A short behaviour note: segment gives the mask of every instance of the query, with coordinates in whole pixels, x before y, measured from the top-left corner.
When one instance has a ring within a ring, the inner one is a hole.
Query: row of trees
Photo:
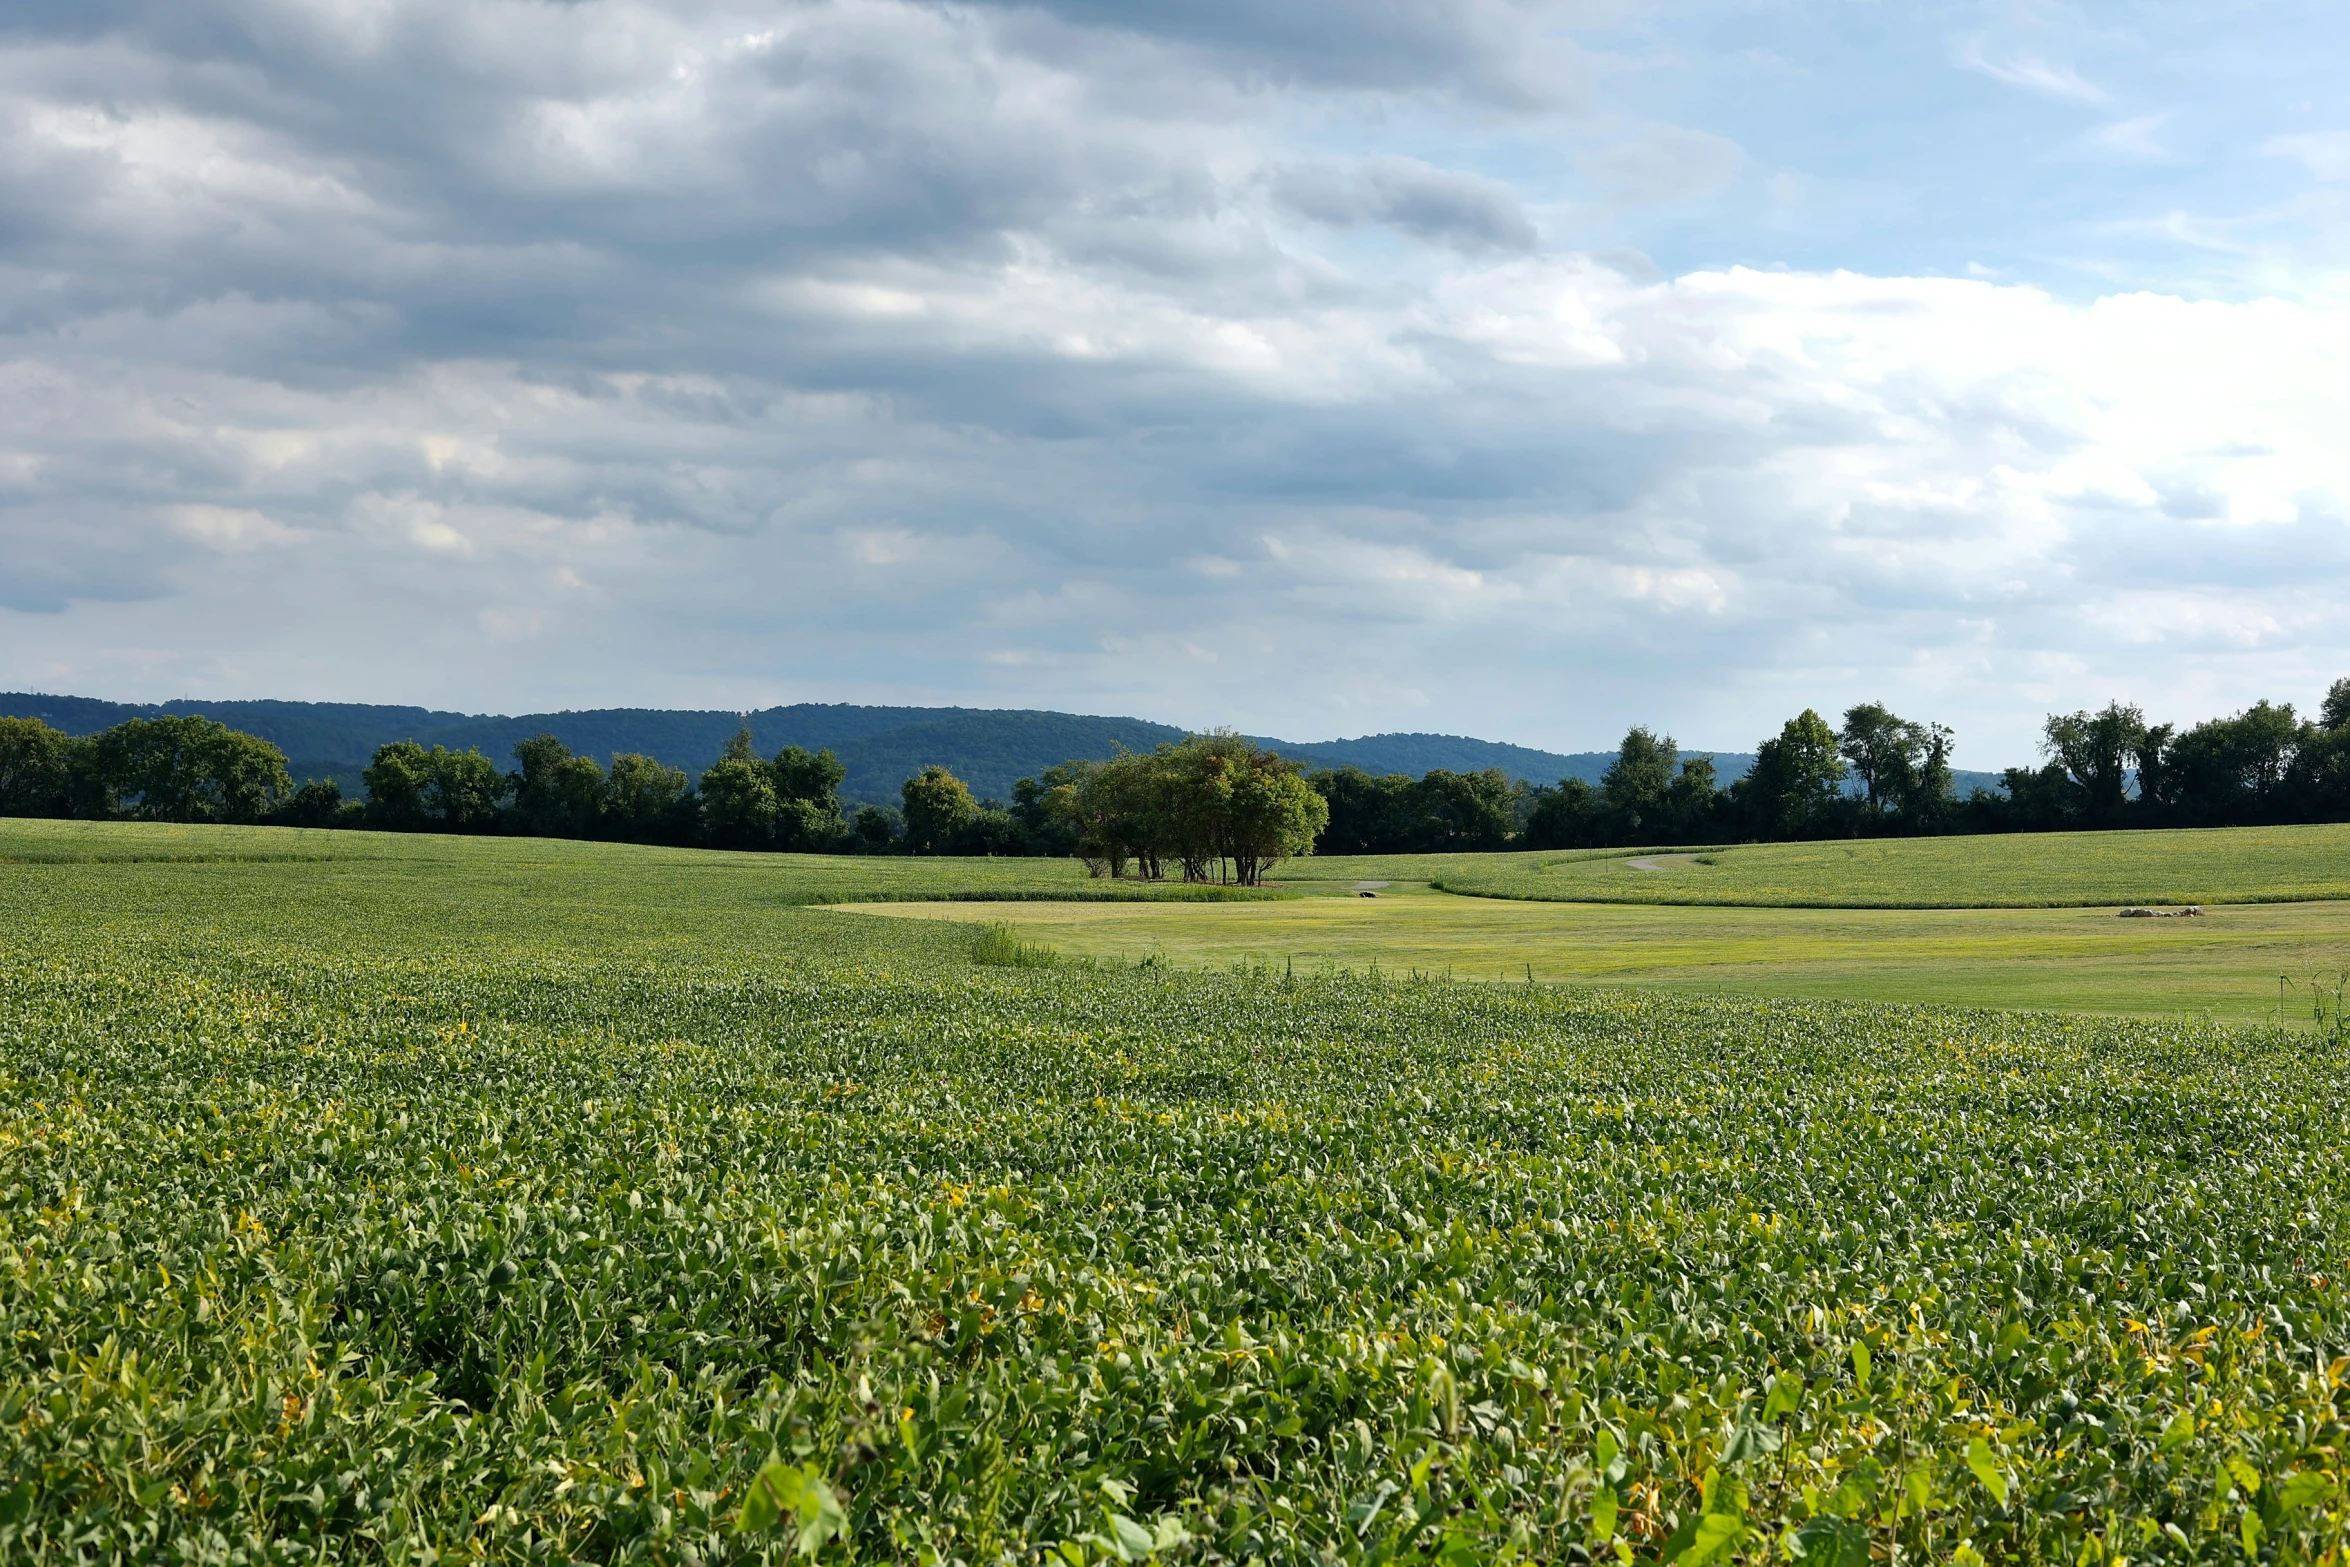
[[[905,780],[896,811],[868,804],[849,816],[838,795],[846,770],[831,751],[758,753],[746,728],[699,778],[640,754],[615,755],[608,769],[546,734],[520,743],[510,773],[479,753],[402,741],[379,748],[363,774],[368,798],[348,801],[331,780],[294,787],[278,748],[196,715],[133,719],[94,736],[70,737],[35,719],[0,718],[0,815],[335,826],[466,833],[502,832],[746,849],[1084,857],[1097,874],[1253,881],[1288,854],[1458,851],[2146,825],[2214,825],[2350,819],[2350,679],[2334,682],[2313,720],[2269,701],[2179,731],[2121,703],[2046,719],[2042,766],[2006,770],[2001,792],[1955,793],[1950,728],[1859,703],[1835,726],[1809,708],[1761,743],[1749,772],[1724,786],[1709,755],[1682,755],[1672,737],[1634,726],[1600,781],[1529,787],[1498,772],[1372,776],[1355,767],[1311,773],[1226,731],[1100,762],[1070,762],[1017,782],[1009,804],[981,800],[943,766]]]
[[[2262,701],[2233,716],[2207,720],[2181,731],[2168,724],[2148,726],[2141,709],[2115,702],[2098,711],[2051,716],[2044,731],[2045,766],[2035,771],[2014,768],[2005,775],[2013,819],[2022,826],[2241,825],[2350,818],[2350,678],[2333,682],[2313,720],[2300,717],[2293,706]]]
[[[1010,805],[981,800],[948,769],[932,765],[903,783],[899,811],[867,804],[849,817],[838,794],[847,772],[834,753],[788,746],[764,758],[745,729],[699,778],[640,754],[617,755],[608,769],[546,734],[519,743],[510,773],[479,752],[401,741],[379,747],[363,773],[365,800],[346,799],[331,779],[293,787],[282,752],[268,743],[199,716],[135,719],[92,737],[70,737],[36,719],[0,718],[0,815],[283,825],[470,834],[504,833],[739,849],[977,855],[1084,854],[1097,872],[1255,883],[1279,857],[1310,851],[1328,810],[1294,765],[1225,732],[1106,762],[1072,762],[1016,784]]]
[[[831,752],[787,747],[771,758],[758,755],[746,730],[700,778],[637,753],[614,756],[609,770],[544,734],[517,745],[515,771],[503,771],[483,753],[401,741],[379,747],[363,773],[365,800],[347,799],[332,779],[293,786],[283,754],[274,745],[200,716],[133,719],[94,736],[71,737],[33,718],[0,718],[0,815],[357,828],[410,832],[505,833],[751,849],[889,850],[903,843],[898,814],[869,806],[845,820],[838,792],[846,770]],[[1006,812],[984,810],[957,781],[951,785],[969,809],[946,808],[954,828],[939,829],[939,769],[907,785],[912,815],[937,841],[961,848],[992,830],[997,841],[975,852],[1004,852],[1021,837]]]
[[[1903,718],[1878,702],[1854,705],[1837,726],[1808,708],[1759,745],[1749,772],[1724,786],[1709,755],[1682,755],[1671,736],[1634,726],[1597,786],[1572,778],[1550,787],[1514,784],[1500,773],[1373,777],[1353,768],[1311,776],[1332,810],[1322,852],[1412,852],[1768,840],[1874,835],[2028,831],[2096,827],[2237,825],[2350,819],[2350,679],[2334,682],[2313,721],[2270,701],[2184,729],[2146,723],[2140,708],[2119,704],[2046,718],[2040,766],[2005,770],[2001,790],[1956,791],[1950,727]]]

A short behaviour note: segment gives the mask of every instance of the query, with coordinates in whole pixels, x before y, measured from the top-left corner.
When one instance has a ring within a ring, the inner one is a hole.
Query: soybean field
[[[883,919],[808,906],[790,858],[444,840],[357,857],[244,858],[18,857],[0,882],[0,1555],[11,1561],[1779,1562],[2338,1561],[2343,1542],[2350,1102],[2341,1044],[2304,1032],[1969,1010],[1061,961],[971,924]]]

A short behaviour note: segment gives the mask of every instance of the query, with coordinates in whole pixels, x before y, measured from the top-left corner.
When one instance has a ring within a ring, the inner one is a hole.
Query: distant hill
[[[469,715],[420,707],[260,700],[127,704],[70,696],[0,692],[0,714],[40,718],[67,733],[88,734],[134,717],[198,713],[271,741],[288,755],[296,779],[333,777],[350,794],[361,793],[358,775],[379,745],[403,739],[481,751],[503,767],[512,766],[514,744],[538,733],[552,733],[574,750],[607,761],[614,753],[639,752],[699,775],[747,719],[757,748],[769,755],[787,745],[834,750],[849,771],[842,794],[851,800],[893,802],[904,779],[933,763],[949,767],[982,797],[1008,798],[1014,781],[1071,758],[1096,759],[1183,738],[1182,728],[1139,719],[1027,710],[801,704],[755,711],[611,709],[518,715]],[[1614,752],[1554,753],[1467,737],[1400,732],[1305,744],[1261,736],[1260,742],[1318,767],[1357,766],[1374,773],[1501,770],[1513,778],[1546,785],[1572,776],[1597,784]],[[1743,775],[1753,760],[1748,753],[1716,752],[1717,771],[1724,781]],[[1960,791],[1998,783],[1991,773],[1960,773]]]

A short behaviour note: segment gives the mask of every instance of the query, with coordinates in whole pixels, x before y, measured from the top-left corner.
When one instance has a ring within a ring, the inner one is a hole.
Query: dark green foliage
[[[1465,774],[1436,769],[1417,779],[1396,773],[1374,777],[1354,767],[1308,774],[1308,781],[1326,802],[1330,820],[1315,848],[1325,854],[1483,851],[1502,848],[1516,830],[1520,790],[1499,770]]]
[[[890,847],[897,835],[897,826],[889,813],[879,807],[869,805],[858,809],[853,828],[858,847],[870,852],[880,852]]]
[[[514,827],[523,834],[552,837],[598,837],[609,803],[608,783],[602,768],[591,758],[574,755],[562,742],[548,733],[525,739],[514,748],[520,771],[512,779]]]
[[[2264,700],[2235,717],[2208,720],[2169,740],[2163,749],[2154,800],[2200,822],[2260,822],[2286,816],[2286,789],[2306,727],[2297,721],[2292,705],[2274,706]]]
[[[252,823],[263,820],[293,792],[284,757],[275,747],[201,716],[134,719],[101,733],[90,742],[87,764],[96,781],[103,814],[146,821]]]
[[[905,781],[901,789],[906,847],[916,854],[941,854],[954,852],[961,833],[980,815],[980,808],[967,786],[944,767],[930,766]]]
[[[837,794],[844,770],[831,751],[810,752],[789,745],[770,760],[759,757],[747,723],[729,742],[723,756],[702,776],[700,792],[701,840],[717,847],[822,851],[844,847],[848,835]]]
[[[2140,763],[2149,739],[2141,710],[2114,701],[2101,711],[2049,716],[2044,729],[2046,753],[2062,766],[2083,792],[2085,811],[2094,825],[2114,821],[2123,808],[2128,770]]]
[[[1644,827],[1649,837],[1672,836],[1662,831],[1667,814],[1666,801],[1678,760],[1677,745],[1669,735],[1660,739],[1643,726],[1629,729],[1615,759],[1602,778],[1599,791],[1603,805],[1621,824],[1620,830],[1629,841],[1640,841]]]
[[[369,791],[368,825],[394,831],[483,832],[496,826],[512,782],[477,751],[453,752],[438,745],[428,751],[414,742],[401,742],[381,748],[363,775]]]
[[[610,835],[627,841],[683,844],[695,841],[697,822],[690,780],[681,769],[667,766],[641,754],[625,753],[614,756],[608,780],[603,818]]]
[[[747,726],[732,739],[719,760],[701,776],[699,791],[704,840],[720,848],[764,848],[771,844],[780,807],[771,769],[756,751]]]
[[[1269,868],[1288,856],[1309,853],[1329,822],[1328,803],[1294,763],[1231,731],[1219,730],[1101,764],[1072,764],[1069,783],[1054,788],[1046,806],[1076,828],[1077,851],[1095,876],[1122,876],[1130,864],[1148,880],[1172,865],[1187,882],[1231,881],[1245,887],[1258,885]]]
[[[1579,778],[1566,778],[1554,789],[1538,790],[1524,826],[1524,847],[1535,849],[1598,847],[1604,840],[1600,802],[1596,790]]]
[[[37,719],[0,717],[0,816],[29,817],[58,817],[76,815],[77,775],[87,770],[79,755],[88,743],[71,738]]]
[[[339,784],[331,780],[311,780],[298,787],[273,819],[280,825],[310,828],[353,828],[363,824],[366,813],[362,802],[344,800]]]
[[[1077,853],[1078,836],[1073,812],[1055,799],[1063,791],[1072,790],[1084,773],[1083,763],[1067,762],[1046,770],[1040,778],[1020,778],[1013,787],[1010,811],[1025,842],[1032,846],[1028,852],[1064,857]]]
[[[1814,710],[1806,709],[1760,746],[1752,769],[1732,787],[1736,809],[1750,837],[1769,839],[1801,838],[1832,830],[1846,818],[1842,788],[1846,773],[1836,733]]]

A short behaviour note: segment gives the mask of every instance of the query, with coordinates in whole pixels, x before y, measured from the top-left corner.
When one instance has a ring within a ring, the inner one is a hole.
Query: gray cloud
[[[1468,249],[1531,250],[1539,239],[1513,191],[1505,184],[1472,174],[1439,169],[1413,159],[1390,157],[1371,158],[1350,169],[1315,164],[1283,171],[1274,182],[1277,198],[1292,211],[1319,222],[1337,225],[1384,224],[1414,235]]]
[[[113,695],[272,694],[494,706],[890,697],[1089,707],[1303,734],[1415,726],[1580,746],[1653,718],[1702,743],[1743,743],[1788,705],[1879,695],[1951,718],[1989,747],[2012,712],[2202,652],[2177,688],[2299,670],[2328,646],[2335,557],[2298,578],[2280,556],[2330,539],[2341,318],[2316,307],[2055,302],[2026,288],[1718,269],[1667,280],[1545,246],[1520,186],[1428,139],[1336,150],[1297,127],[1358,113],[1490,126],[1554,111],[1574,58],[1554,12],[1506,7],[947,8],[880,0],[799,5],[390,1],[362,10],[216,0],[172,6],[16,7],[0,26],[0,658],[11,682]],[[1667,200],[1728,176],[1735,147],[1664,128],[1613,164],[1625,199]]]

